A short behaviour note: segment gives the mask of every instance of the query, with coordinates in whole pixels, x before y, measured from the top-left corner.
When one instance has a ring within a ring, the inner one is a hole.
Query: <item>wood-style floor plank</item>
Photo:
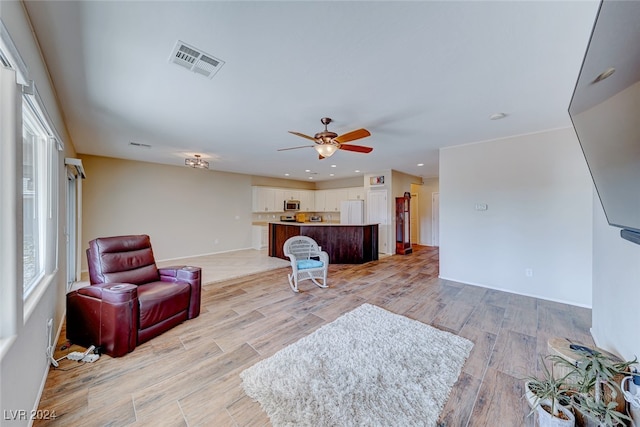
[[[540,356],[548,353],[547,340],[558,335],[593,346],[589,332],[591,313],[588,309],[438,279],[438,248],[416,246],[412,254],[391,256],[363,265],[330,265],[328,289],[320,289],[308,281],[301,282],[299,295],[290,291],[286,276],[290,269],[246,251],[224,254],[221,261],[201,257],[183,262],[190,265],[204,264],[201,315],[136,348],[134,352],[116,359],[104,355],[92,365],[63,360],[59,369],[50,369],[38,409],[53,411],[59,416],[54,420],[37,420],[34,425],[148,426],[270,426],[269,420],[258,404],[244,394],[239,376],[240,372],[366,302],[467,338],[474,342],[474,347],[440,416],[439,426],[532,426],[533,420],[523,399],[522,378],[539,371]],[[247,276],[240,273],[248,259],[254,265],[263,265],[266,270]],[[64,327],[55,356],[83,349],[75,345],[61,351],[64,340]]]

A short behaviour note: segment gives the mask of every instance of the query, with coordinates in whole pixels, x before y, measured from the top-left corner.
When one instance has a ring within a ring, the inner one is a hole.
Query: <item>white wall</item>
[[[592,282],[592,185],[589,173],[573,129],[563,129],[443,149],[440,154],[440,274],[442,278],[588,307],[592,304],[591,288]],[[476,210],[476,204],[487,204],[487,210]],[[527,277],[525,269],[532,269],[533,277]]]
[[[626,360],[630,360],[637,356],[640,357],[640,305],[640,246],[620,238],[620,229],[608,225],[602,206],[594,193],[593,281],[592,334],[597,345],[622,357]]]

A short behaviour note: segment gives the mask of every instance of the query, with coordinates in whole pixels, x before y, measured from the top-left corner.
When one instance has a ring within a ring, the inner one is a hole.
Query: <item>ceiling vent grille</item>
[[[131,146],[141,148],[147,148],[147,149],[151,148],[151,145],[142,143],[134,142],[135,141],[130,141],[129,144]]]
[[[170,62],[181,66],[198,74],[202,75],[211,79],[218,71],[223,66],[225,62],[191,46],[179,40],[178,40],[175,45],[170,58]]]

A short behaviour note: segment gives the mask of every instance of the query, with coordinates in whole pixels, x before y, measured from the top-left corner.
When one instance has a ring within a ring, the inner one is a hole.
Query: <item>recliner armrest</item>
[[[201,267],[185,266],[172,266],[158,269],[160,276],[160,280],[164,282],[180,282],[189,283],[191,288],[191,295],[188,315],[188,319],[196,318],[200,313],[201,295]]]
[[[124,283],[107,283],[103,284],[97,284],[81,288],[76,291],[78,294],[99,299],[105,302],[112,303],[120,303],[132,300],[137,297],[137,286],[132,284]]]
[[[136,285],[124,283],[107,283],[88,286],[68,293],[66,297],[67,303],[67,312],[66,335],[71,342],[87,347],[94,345],[102,348],[103,352],[113,357],[120,357],[136,348],[139,315],[138,290]]]

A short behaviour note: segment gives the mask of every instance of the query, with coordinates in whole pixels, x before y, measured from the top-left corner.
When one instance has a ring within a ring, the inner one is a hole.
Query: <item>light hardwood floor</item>
[[[317,288],[308,281],[301,282],[301,294],[291,292],[286,279],[287,267],[203,286],[202,315],[138,347],[124,358],[103,357],[91,365],[65,360],[49,373],[38,409],[57,413],[56,421],[38,421],[33,425],[96,426],[269,426],[269,420],[259,406],[243,394],[239,377],[241,371],[366,302],[463,336],[473,341],[475,345],[441,415],[441,426],[533,426],[533,420],[523,399],[523,378],[538,371],[539,355],[547,354],[547,340],[554,335],[593,345],[590,333],[591,310],[438,279],[438,249],[430,247],[415,247],[414,254],[389,256],[365,265],[330,265],[328,290]],[[55,356],[81,348],[74,346],[61,352],[60,346],[65,343],[63,331]]]

